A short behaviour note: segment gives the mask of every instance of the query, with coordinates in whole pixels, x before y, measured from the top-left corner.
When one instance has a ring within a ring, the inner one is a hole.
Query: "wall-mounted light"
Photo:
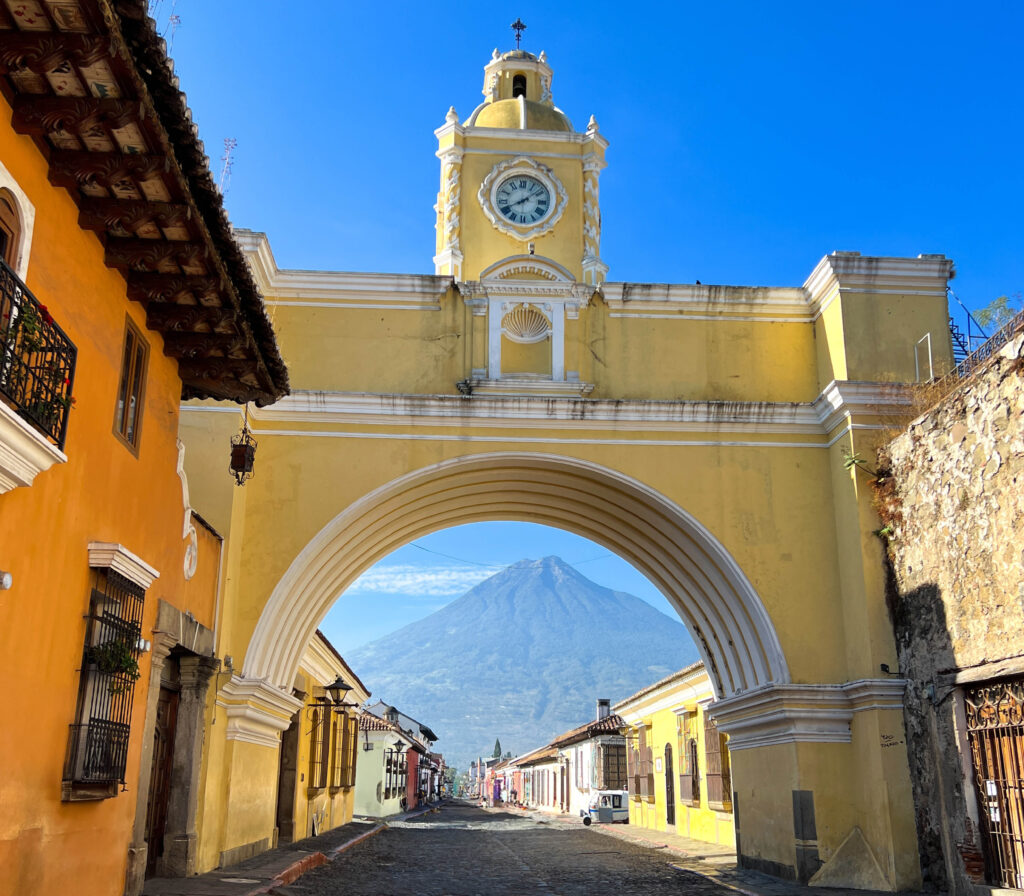
[[[325,685],[325,689],[335,707],[340,707],[344,705],[345,697],[353,688],[345,682],[340,675],[332,683]]]
[[[152,642],[142,637],[139,637],[136,646],[139,653],[148,653],[152,647]]]
[[[11,573],[6,571],[0,571],[0,590],[9,590],[13,584],[13,577]]]
[[[246,404],[241,432],[231,438],[231,447],[229,471],[234,477],[238,486],[242,486],[253,475],[254,457],[257,443],[248,427],[247,417],[248,405]]]

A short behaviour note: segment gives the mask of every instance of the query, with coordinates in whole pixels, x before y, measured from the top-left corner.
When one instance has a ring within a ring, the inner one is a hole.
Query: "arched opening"
[[[513,76],[512,85],[512,94],[513,98],[524,97],[526,96],[527,88],[527,80],[525,75],[520,73]]]
[[[288,688],[294,677],[304,648],[338,596],[370,565],[413,538],[460,523],[491,520],[537,522],[572,531],[613,551],[639,570],[664,594],[690,632],[705,663],[718,697],[789,680],[788,667],[773,625],[753,587],[723,546],[687,512],[636,480],[599,465],[550,455],[498,453],[456,459],[416,471],[377,489],[339,514],[301,552],[275,587],[260,616],[244,660],[244,676]]]

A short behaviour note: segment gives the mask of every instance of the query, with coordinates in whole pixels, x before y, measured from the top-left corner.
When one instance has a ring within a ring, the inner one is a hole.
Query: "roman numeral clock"
[[[566,189],[550,168],[526,156],[520,156],[497,163],[484,179],[479,189],[478,199],[485,214],[495,228],[520,240],[529,240],[551,231],[562,215],[568,202],[568,195]]]

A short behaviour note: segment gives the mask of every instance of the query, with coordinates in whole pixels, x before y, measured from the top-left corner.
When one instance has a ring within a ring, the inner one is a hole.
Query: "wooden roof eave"
[[[128,297],[146,306],[148,327],[164,335],[165,353],[178,359],[183,398],[215,398],[269,404],[288,392],[288,377],[261,297],[233,234],[187,106],[143,0],[80,0],[76,8],[92,31],[61,30],[54,19],[49,30],[20,30],[6,0],[1,0],[0,15],[0,83],[14,110],[14,128],[33,137],[50,164],[50,181],[67,189],[79,207],[79,225],[97,233],[104,243],[107,264],[120,270],[128,283]],[[77,65],[108,65],[120,96],[47,94],[45,75],[70,59]],[[91,150],[84,134],[91,127],[105,129],[108,136],[128,127],[137,128],[150,152]],[[142,188],[146,178],[156,178],[169,200],[114,195],[113,183],[126,176]],[[20,92],[13,76],[27,71],[36,75],[36,86]],[[85,149],[61,149],[61,133],[74,136]],[[87,195],[82,187],[97,184],[111,196]],[[96,33],[101,22],[107,33]]]

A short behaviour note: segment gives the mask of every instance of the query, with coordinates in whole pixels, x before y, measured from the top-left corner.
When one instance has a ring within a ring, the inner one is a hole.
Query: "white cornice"
[[[226,734],[227,740],[236,740],[274,748],[279,746],[281,732],[287,729],[294,714],[301,709],[303,702],[263,680],[246,679],[239,676],[234,676],[220,689],[216,701],[217,705],[224,709],[227,719]]]
[[[279,271],[264,291],[268,306],[299,306],[323,308],[363,308],[405,310],[440,310],[442,300],[452,287],[454,281],[450,275],[412,275],[342,272],[296,271]]]
[[[857,415],[895,415],[905,410],[909,397],[898,385],[879,383],[831,382],[812,403],[789,403],[583,399],[578,394],[590,384],[504,381],[477,381],[472,395],[413,395],[295,391],[273,405],[249,410],[255,425],[285,423],[364,425],[409,427],[412,423],[441,427],[543,428],[552,426],[577,430],[609,429],[621,433],[634,429],[664,432],[722,432],[827,435],[838,423]],[[183,405],[183,411],[200,413],[220,410],[200,405]],[[561,389],[571,395],[553,401]],[[535,394],[547,386],[553,394]],[[273,435],[273,428],[263,428],[262,433]]]
[[[805,742],[824,743],[850,743],[852,738],[850,726],[854,712],[873,710],[903,710],[902,696],[907,682],[901,679],[863,679],[839,685],[786,684],[770,686],[717,701],[709,710],[718,723],[719,729],[730,736],[729,746],[732,751],[785,743]]]
[[[31,485],[37,475],[55,464],[67,462],[67,456],[43,437],[14,411],[4,403],[0,401],[0,495],[14,488]]]
[[[728,319],[802,323],[813,322],[831,302],[844,293],[944,297],[953,262],[943,255],[922,255],[915,258],[863,256],[855,252],[836,252],[822,258],[801,287],[750,287],[694,284],[664,284],[605,282],[599,288],[613,318],[712,320]],[[277,267],[266,234],[239,229],[234,233],[246,256],[256,280],[269,305],[404,310],[437,310],[454,281],[448,276],[324,271],[281,270]],[[471,129],[482,136],[509,139],[562,139],[569,137],[583,139],[585,135],[498,129]],[[508,156],[494,148],[465,148],[463,152]],[[567,156],[529,151],[531,158]]]
[[[947,284],[953,270],[953,262],[942,255],[920,255],[916,258],[873,256],[863,256],[858,252],[835,252],[822,258],[805,282],[803,288],[816,317],[839,294],[846,292],[867,294],[906,295],[945,297]]]
[[[681,706],[684,701],[714,697],[710,678],[702,661],[698,661],[647,687],[612,706],[612,711],[627,720],[633,722],[644,716],[666,709],[674,709]]]
[[[307,647],[300,662],[300,668],[306,671],[320,686],[340,676],[353,688],[345,698],[352,705],[364,703],[371,696],[358,682],[350,668],[338,658],[322,636],[314,635]]]
[[[525,142],[560,143],[582,145],[589,137],[584,133],[515,128],[502,128],[484,127],[468,124],[463,126],[462,134],[466,137],[471,137],[496,140],[504,143],[517,142]],[[467,147],[467,152],[473,151]],[[496,150],[487,150],[493,152]]]
[[[604,282],[599,289],[608,307],[611,317],[714,319],[728,318],[808,322],[813,318],[806,294],[802,288],[714,286],[694,284],[664,284]]]
[[[276,264],[266,234],[245,230],[236,230],[235,237],[244,252],[258,286],[269,306],[294,306],[326,308],[412,310],[439,310],[444,297],[452,287],[453,279],[446,275],[430,275],[327,271],[281,270]]]
[[[90,568],[110,568],[146,590],[161,573],[118,543],[90,542],[88,546],[89,564]]]

